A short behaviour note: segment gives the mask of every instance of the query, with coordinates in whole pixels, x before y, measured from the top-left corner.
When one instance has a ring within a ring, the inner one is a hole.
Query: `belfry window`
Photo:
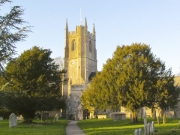
[[[89,43],[89,50],[92,54],[92,45],[90,40]]]
[[[72,51],[74,51],[76,46],[75,40],[72,41],[72,46],[71,47]]]

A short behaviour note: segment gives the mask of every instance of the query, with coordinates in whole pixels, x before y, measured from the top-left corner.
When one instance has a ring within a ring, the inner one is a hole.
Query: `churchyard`
[[[132,123],[130,119],[122,120],[118,120],[114,121],[114,120],[107,118],[109,119],[91,119],[80,121],[78,123],[79,127],[88,135],[134,135],[134,131],[137,129],[142,129],[142,135],[144,135],[144,121],[139,119],[139,122],[135,123]],[[180,119],[172,119],[168,118],[166,124],[162,124],[162,121],[160,125],[157,124],[156,119],[154,123],[156,132],[155,131],[154,135],[179,135],[180,133],[180,127],[178,123],[180,120]],[[148,118],[147,121],[148,122],[152,122],[153,120],[152,118]]]
[[[41,122],[41,120],[33,120],[33,124],[25,123],[24,124],[21,120],[17,120],[17,125],[13,127],[10,127],[9,120],[10,119],[3,119],[1,120],[0,121],[0,134],[3,135],[43,135],[47,134],[54,135],[66,135],[65,130],[65,128],[68,122],[68,120],[59,119],[59,120],[55,122],[54,119],[49,119],[45,122]]]
[[[43,122],[40,121],[42,120],[36,120],[38,119],[33,120],[33,123],[24,123],[22,118],[21,117],[17,117],[13,112],[9,117],[9,119],[4,119],[0,116],[0,130],[2,135],[8,134],[19,135],[24,134],[22,135],[27,135],[31,134],[36,135],[42,135],[46,134],[57,135],[59,134],[64,135],[66,134],[65,129],[65,128],[69,121],[64,119],[58,119],[57,121],[56,117],[53,119],[47,119]],[[99,118],[97,119],[90,119],[79,121],[78,122],[78,126],[88,135],[120,135],[118,134],[127,135],[144,135],[144,119],[139,118],[137,123],[135,123],[130,120],[132,119],[126,118],[115,119],[111,118]],[[180,133],[180,119],[171,118],[167,118],[167,122],[166,124],[162,124],[162,118],[159,125],[157,121],[152,118],[147,118],[147,123],[150,123],[146,125],[148,125],[154,121],[154,135],[179,135]],[[136,134],[134,133],[139,131],[139,128],[141,130],[141,134]],[[145,134],[148,135],[152,135],[150,134]],[[147,130],[151,130],[150,128]]]

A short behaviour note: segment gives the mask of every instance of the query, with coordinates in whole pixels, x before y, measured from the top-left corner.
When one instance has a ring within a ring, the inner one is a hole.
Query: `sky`
[[[92,32],[93,24],[95,24],[96,34],[96,42],[98,66],[98,71],[101,71],[108,58],[112,58],[113,53],[116,49],[117,45],[130,45],[133,43],[143,43],[150,45],[152,53],[158,58],[165,62],[166,69],[172,68],[173,74],[177,75],[180,71],[180,56],[179,52],[180,40],[180,0],[15,0],[10,4],[6,4],[1,7],[0,15],[3,15],[9,11],[12,6],[18,5],[25,9],[24,14],[22,18],[30,24],[27,24],[33,26],[31,29],[33,31],[27,35],[26,41],[16,43],[18,55],[24,52],[24,50],[30,49],[34,46],[38,46],[45,49],[50,49],[52,52],[51,58],[55,58],[59,57],[63,58],[64,54],[65,38],[65,31],[66,19],[68,22],[69,31],[74,31],[77,26],[81,25],[81,18],[83,25],[85,18],[87,19],[88,31]]]

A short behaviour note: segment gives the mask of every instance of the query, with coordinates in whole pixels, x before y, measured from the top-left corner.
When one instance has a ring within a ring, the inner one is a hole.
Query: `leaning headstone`
[[[157,119],[158,124],[160,124],[160,116],[158,116]]]
[[[0,117],[0,120],[3,120],[3,117]]]
[[[9,117],[9,127],[16,127],[17,125],[17,117],[13,112]]]
[[[142,135],[142,129],[139,129],[139,135]]]
[[[139,135],[139,130],[137,128],[134,132],[134,135]]]

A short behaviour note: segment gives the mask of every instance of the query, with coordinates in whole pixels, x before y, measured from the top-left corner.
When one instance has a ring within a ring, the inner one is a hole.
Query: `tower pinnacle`
[[[68,30],[68,20],[66,18],[66,30]]]
[[[95,24],[93,24],[93,29],[92,33],[95,34]]]
[[[87,21],[85,17],[85,23],[84,25],[87,29]]]

